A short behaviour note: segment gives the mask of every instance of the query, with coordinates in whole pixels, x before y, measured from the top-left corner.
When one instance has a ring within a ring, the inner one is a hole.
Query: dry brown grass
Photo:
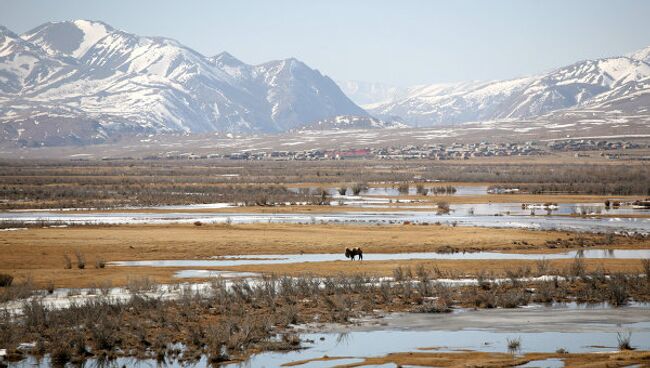
[[[363,262],[338,261],[334,262],[304,263],[273,265],[256,265],[225,267],[219,268],[235,271],[245,271],[267,273],[277,272],[294,276],[308,274],[323,276],[360,273],[383,276],[393,276],[394,269],[400,267],[414,270],[421,266],[427,269],[438,269],[444,277],[455,278],[476,277],[482,272],[488,273],[495,277],[509,277],[507,271],[516,269],[527,268],[534,269],[536,261],[528,260],[409,260],[373,261],[370,253]],[[642,267],[640,261],[627,259],[584,259],[583,264],[587,273],[604,268],[610,272],[634,272],[641,273]],[[550,267],[555,270],[563,271],[569,269],[573,262],[572,258],[549,261]]]
[[[650,360],[650,351],[637,351],[635,352],[589,353],[577,354],[537,353],[530,353],[519,356],[505,353],[461,352],[446,353],[430,352],[419,352],[395,353],[380,357],[366,358],[363,362],[349,364],[345,367],[359,367],[369,365],[379,365],[392,363],[398,366],[407,365],[429,367],[450,367],[454,368],[475,367],[491,368],[502,367],[515,367],[531,361],[553,358],[562,359],[568,368],[585,367],[622,367],[637,364],[647,365]],[[335,356],[310,360],[315,361],[335,359]],[[297,366],[311,361],[301,361],[291,364]]]
[[[148,225],[101,227],[39,228],[16,232],[5,232],[0,240],[0,251],[3,255],[0,272],[13,275],[18,279],[33,278],[34,283],[41,286],[53,281],[58,287],[86,286],[109,281],[116,285],[125,285],[127,273],[133,276],[148,276],[158,282],[170,282],[175,268],[119,267],[108,265],[104,268],[93,267],[65,269],[64,256],[80,251],[89,260],[103,259],[107,262],[120,260],[197,259],[221,255],[321,253],[341,253],[345,247],[356,246],[362,247],[368,255],[363,263],[338,262],[286,265],[281,267],[257,266],[248,269],[272,272],[334,274],[334,273],[369,272],[380,274],[391,274],[394,267],[400,264],[415,266],[422,261],[384,262],[372,261],[372,253],[413,252],[433,252],[447,249],[472,251],[483,250],[518,252],[551,252],[560,250],[548,248],[547,242],[562,239],[565,246],[579,247],[570,240],[575,234],[560,232],[545,232],[516,229],[499,229],[435,226],[355,226],[264,224],[238,225],[206,225],[198,227],[190,225]],[[458,261],[438,261],[438,267],[456,268],[458,272],[482,269],[500,272],[507,266],[530,264],[531,269],[537,268],[532,262]],[[609,248],[650,248],[650,240],[636,240],[617,237]],[[586,261],[589,267],[603,264],[612,271],[625,270],[626,260]],[[592,239],[596,243],[603,237],[596,235],[584,235],[583,241]],[[558,267],[567,261],[557,261]]]

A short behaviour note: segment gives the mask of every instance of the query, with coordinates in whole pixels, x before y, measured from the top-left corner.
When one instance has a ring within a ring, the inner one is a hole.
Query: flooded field
[[[635,235],[650,233],[650,210],[634,207],[632,195],[612,196],[620,206],[605,207],[606,195],[521,195],[489,194],[487,185],[454,185],[454,189],[432,181],[423,188],[439,188],[426,194],[412,182],[381,180],[366,188],[342,191],[337,172],[330,172],[326,200],[322,200],[314,182],[287,182],[288,192],[275,175],[259,182],[274,182],[273,188],[245,182],[226,187],[205,177],[206,198],[193,184],[176,189],[174,179],[164,183],[169,192],[148,198],[98,201],[90,199],[71,208],[69,202],[47,202],[42,209],[31,210],[27,201],[0,212],[7,261],[1,273],[15,278],[14,285],[2,289],[0,309],[8,318],[1,322],[19,332],[10,336],[9,353],[18,346],[26,352],[9,366],[54,366],[60,334],[74,359],[85,360],[84,366],[207,367],[218,361],[225,367],[437,366],[390,361],[395,354],[456,354],[463,359],[505,359],[518,367],[562,367],[580,352],[603,358],[619,352],[621,336],[628,336],[636,355],[650,349],[650,312],[647,283],[650,267],[647,237]],[[31,355],[38,342],[31,326],[36,326],[49,339],[40,360]],[[364,262],[346,260],[342,251],[347,246],[364,248]],[[275,190],[275,197],[257,199],[266,189]],[[86,226],[82,225],[143,225],[147,226]],[[97,344],[110,335],[107,345]]]
[[[650,323],[636,321],[650,319],[650,310],[645,306],[632,306],[621,308],[598,306],[587,309],[577,309],[571,306],[558,305],[553,307],[535,306],[521,309],[481,311],[461,310],[445,315],[417,314],[390,314],[383,318],[356,321],[355,325],[323,324],[296,325],[303,347],[299,350],[284,352],[268,352],[255,354],[245,361],[223,365],[230,368],[256,368],[292,365],[300,367],[333,367],[354,363],[361,364],[368,358],[379,357],[398,352],[487,352],[504,353],[511,352],[517,356],[528,353],[553,353],[560,350],[570,353],[597,353],[618,351],[618,334],[629,334],[632,346],[637,349],[644,350],[650,349]],[[119,358],[113,361],[105,362],[103,366],[119,367],[123,365],[130,366],[151,367],[160,366],[161,362],[151,359]],[[48,367],[51,362],[47,356],[40,360],[32,358],[16,363],[11,363],[10,367]],[[170,367],[208,367],[210,362],[205,355],[187,366],[171,359],[163,365]],[[526,364],[521,367],[547,367],[564,366],[562,358],[552,358]],[[516,338],[521,345],[514,351],[507,345]],[[100,366],[100,361],[90,359],[85,366]],[[394,367],[393,363],[380,366]],[[326,361],[319,360],[308,361],[328,357]],[[367,367],[375,365],[361,365]]]
[[[366,253],[363,261],[414,260],[433,260],[438,259],[443,260],[534,260],[547,259],[598,258],[596,259],[610,258],[633,259],[650,258],[650,249],[636,250],[623,249],[613,250],[589,249],[559,253],[515,253],[481,252],[435,253],[431,252],[411,253]],[[343,254],[284,254],[282,255],[257,255],[235,256],[221,256],[216,259],[192,260],[158,260],[124,261],[111,262],[115,265],[120,266],[175,267],[224,267],[254,265],[283,264],[310,262],[329,262],[346,260]],[[191,277],[183,274],[186,277]]]
[[[588,216],[607,215],[635,215],[650,214],[650,209],[646,208],[635,208],[632,206],[607,207],[602,203],[562,203],[546,205],[542,203],[485,203],[483,204],[451,204],[450,208],[454,215],[519,215],[524,216],[533,215],[584,215]]]
[[[403,195],[418,195],[417,186],[413,185],[409,186],[407,191],[402,191],[396,186],[372,186],[364,189],[359,192],[359,195],[366,196],[386,196],[393,197]],[[461,196],[474,195],[484,195],[488,194],[488,186],[484,185],[477,185],[473,186],[469,185],[458,185],[453,187],[456,191],[447,193],[438,193],[437,196],[432,192],[427,195],[443,198],[447,195]],[[346,193],[342,195],[338,188],[325,188],[329,195],[335,198],[342,198],[346,196],[351,196],[353,192],[352,188],[347,188]],[[432,190],[432,188],[445,186],[444,182],[437,185],[424,185],[423,187],[427,190]],[[311,192],[316,192],[321,188],[315,187],[307,188]],[[304,188],[287,188],[290,190],[297,193]]]
[[[303,333],[300,337],[311,342],[306,350],[284,353],[265,353],[256,355],[242,364],[232,364],[227,367],[264,367],[279,366],[297,361],[320,358],[324,356],[363,360],[367,356],[381,356],[396,352],[415,352],[422,351],[455,352],[467,350],[485,352],[508,352],[508,340],[519,339],[522,345],[515,353],[542,352],[554,352],[561,349],[574,353],[617,351],[618,332],[630,333],[635,347],[644,350],[650,349],[650,322],[639,323],[634,321],[650,318],[650,310],[646,307],[630,307],[614,309],[606,307],[596,307],[585,310],[578,310],[570,306],[559,306],[553,307],[534,306],[526,309],[485,311],[472,311],[462,310],[450,315],[402,314],[392,315],[380,320],[364,322],[356,326],[317,326],[328,333]],[[321,361],[297,366],[302,367],[333,367],[346,362],[340,361],[325,362]]]
[[[198,221],[204,223],[230,223],[234,224],[267,223],[312,224],[319,223],[342,224],[360,224],[385,225],[409,223],[418,224],[443,224],[457,226],[470,226],[516,228],[525,228],[543,230],[571,230],[593,232],[627,232],[650,233],[650,218],[618,217],[578,217],[531,215],[529,210],[518,215],[503,215],[506,211],[521,212],[521,205],[502,205],[488,204],[483,207],[472,205],[463,205],[448,214],[440,214],[436,211],[335,212],[306,214],[302,213],[248,213],[170,212],[159,213],[147,212],[116,212],[104,213],[20,211],[0,213],[0,222],[11,222],[66,224],[146,224],[191,223]]]

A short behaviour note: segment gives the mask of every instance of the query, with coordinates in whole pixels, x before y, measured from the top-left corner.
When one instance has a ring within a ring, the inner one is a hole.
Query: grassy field
[[[30,277],[38,285],[44,285],[51,282],[60,287],[84,287],[109,281],[113,285],[124,285],[129,277],[148,276],[159,282],[178,282],[170,277],[179,269],[146,267],[115,267],[95,268],[95,261],[199,259],[222,255],[283,254],[314,253],[340,253],[342,261],[312,264],[237,267],[233,269],[292,274],[308,273],[326,275],[363,272],[386,275],[398,266],[415,266],[423,261],[380,262],[372,260],[372,253],[429,252],[468,251],[551,252],[588,247],[650,249],[650,239],[636,239],[625,237],[514,229],[406,225],[386,226],[291,225],[287,224],[215,225],[179,225],[156,225],[88,226],[64,228],[34,228],[22,231],[4,232],[0,240],[0,251],[3,255],[0,272],[11,274],[20,279]],[[436,264],[444,270],[457,270],[456,275],[473,274],[480,270],[502,274],[505,268],[526,265],[533,266],[533,262],[457,261],[424,262],[429,265]],[[364,263],[344,262],[343,251],[346,247],[362,247],[366,255]],[[624,270],[630,260],[588,260],[590,267],[605,266],[613,271]],[[64,254],[75,260],[75,252],[81,252],[87,263],[86,269],[64,269]],[[566,267],[567,261],[556,261],[558,267]]]

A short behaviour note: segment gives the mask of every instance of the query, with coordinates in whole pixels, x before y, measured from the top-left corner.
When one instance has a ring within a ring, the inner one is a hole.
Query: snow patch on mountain
[[[313,130],[346,130],[369,129],[392,129],[407,128],[407,125],[397,120],[390,121],[382,120],[367,116],[342,115],[317,121],[299,128],[300,131]]]
[[[650,63],[650,46],[643,48],[632,53],[627,55],[629,57],[636,60],[645,61],[646,63]]]
[[[48,130],[47,137],[56,136],[64,124],[68,132],[75,122],[90,122],[79,133],[79,142],[84,142],[83,133],[90,141],[122,132],[182,132],[195,133],[216,131],[231,132],[268,132],[288,130],[310,121],[346,114],[363,116],[368,114],[348,99],[331,79],[294,58],[255,65],[246,64],[227,53],[206,57],[174,40],[161,37],[143,37],[115,29],[102,22],[80,20],[64,22],[47,23],[19,36],[4,28],[0,28],[0,123],[4,124],[0,134],[0,140],[14,140],[23,142],[44,137],[38,130]]]
[[[627,56],[581,61],[544,74],[505,81],[481,82],[468,82],[419,86],[409,88],[405,96],[392,101],[376,104],[369,109],[370,113],[378,117],[393,116],[400,116],[407,122],[420,126],[430,126],[442,124],[455,124],[476,121],[490,121],[508,119],[530,119],[542,116],[555,111],[588,107],[611,108],[617,106],[633,113],[639,109],[645,100],[638,97],[646,95],[647,79],[650,75],[650,65],[645,61],[650,53],[650,47]]]

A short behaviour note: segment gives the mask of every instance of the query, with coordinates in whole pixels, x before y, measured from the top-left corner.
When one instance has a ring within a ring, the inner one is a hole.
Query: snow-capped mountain
[[[371,108],[380,103],[392,101],[402,97],[407,94],[407,89],[400,87],[388,84],[357,81],[336,81],[342,90],[350,99],[363,108]]]
[[[25,41],[17,35],[4,27],[0,26],[0,91],[1,95],[19,93],[25,89],[37,85],[45,85],[56,80],[70,70],[65,61],[55,57],[51,57],[43,52],[41,48],[29,42]]]
[[[306,125],[297,129],[302,131],[307,130],[333,130],[372,129],[388,129],[405,128],[409,126],[398,120],[381,120],[368,116],[361,116],[343,115],[330,118],[323,119]]]
[[[0,27],[0,139],[20,140],[21,144],[59,144],[69,142],[101,141],[121,132],[204,132],[217,131],[240,132],[261,132],[284,131],[318,119],[347,114],[364,116],[368,114],[346,97],[331,79],[295,59],[278,60],[258,65],[248,65],[225,53],[212,57],[206,57],[174,40],[160,37],[144,37],[117,30],[102,22],[79,20],[66,22],[46,23],[20,36]]]
[[[514,119],[532,119],[568,109],[585,108],[616,109],[631,113],[635,113],[649,106],[650,47],[626,56],[581,61],[540,75],[504,81],[484,82],[469,82],[449,84],[437,84],[410,88],[405,96],[391,101],[377,104],[367,111],[378,117],[387,116],[400,116],[407,122],[420,126],[427,126],[475,121]]]

